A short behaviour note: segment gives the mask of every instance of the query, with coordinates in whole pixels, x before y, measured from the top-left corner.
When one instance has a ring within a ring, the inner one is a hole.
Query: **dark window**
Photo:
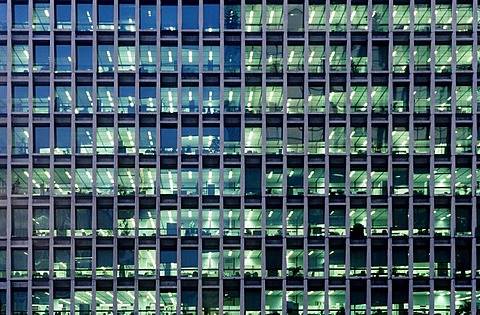
[[[176,6],[162,6],[161,9],[161,26],[162,30],[166,30],[173,31],[177,30],[178,26],[177,21],[177,13],[178,7]]]
[[[182,28],[184,29],[188,29],[197,30],[199,27],[198,17],[199,15],[199,9],[197,5],[183,5],[182,8]]]
[[[93,69],[92,62],[92,46],[90,45],[79,45],[81,46],[77,46],[77,70],[87,70],[89,71]]]
[[[35,131],[34,135],[35,139],[34,144],[34,153],[49,153],[50,143],[50,128],[48,127],[35,127],[34,131]]]

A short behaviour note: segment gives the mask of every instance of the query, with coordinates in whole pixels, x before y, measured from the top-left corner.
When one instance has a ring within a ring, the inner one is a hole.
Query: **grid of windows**
[[[0,1],[0,314],[248,314],[398,314],[480,314],[480,300],[478,226],[480,219],[476,196],[480,191],[477,155],[480,151],[478,117],[478,3],[469,1],[355,1],[239,0],[217,1],[24,1]]]

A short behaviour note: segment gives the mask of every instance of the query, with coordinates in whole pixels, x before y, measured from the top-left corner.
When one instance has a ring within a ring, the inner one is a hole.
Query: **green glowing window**
[[[266,20],[267,30],[272,30],[283,29],[283,5],[267,5],[266,12]]]
[[[330,57],[329,55],[330,69],[332,71],[345,71],[346,69],[346,46],[342,45],[331,45],[330,48]]]
[[[409,68],[410,57],[410,53],[409,46],[407,45],[394,45],[393,48],[392,56],[393,60],[393,70],[394,72],[403,73],[408,72]]]
[[[342,32],[346,31],[347,13],[347,6],[344,4],[331,4],[330,7],[330,13],[329,22],[331,29],[331,31],[335,31]]]
[[[307,97],[309,112],[324,112],[325,110],[325,104],[326,100],[325,95],[325,88],[320,86],[310,86],[308,89],[308,99]]]
[[[372,9],[372,18],[371,16],[372,23],[372,28],[374,32],[387,32],[389,27],[389,6],[385,4],[373,4]]]
[[[284,91],[283,86],[267,86],[266,89],[266,112],[281,112],[283,111],[283,107]]]
[[[309,29],[310,29],[314,30],[325,29],[325,5],[323,4],[310,4],[308,9],[309,9],[308,21]]]
[[[261,3],[256,5],[246,5],[245,8],[245,28],[247,32],[258,32],[262,30],[262,7]]]
[[[457,18],[457,31],[471,31],[473,28],[473,9],[471,4],[457,4],[457,8],[456,12]]]
[[[345,153],[346,151],[346,130],[345,126],[331,126],[329,129],[329,152],[332,153]]]
[[[434,194],[437,195],[450,195],[451,193],[451,171],[449,167],[436,167],[434,170]]]
[[[416,4],[414,8],[414,30],[417,31],[427,32],[430,31],[431,15],[431,10],[430,5]]]
[[[472,87],[470,86],[457,86],[455,95],[456,99],[456,108],[457,112],[462,113],[471,113],[472,111],[472,106],[473,94]]]
[[[472,153],[472,130],[471,126],[457,126],[455,131],[456,141],[456,153]]]
[[[436,45],[434,54],[435,56],[435,71],[438,72],[451,72],[452,53],[450,45]]]
[[[366,195],[367,193],[367,173],[365,169],[352,169],[350,172],[349,176],[350,182],[350,194],[355,195],[355,194],[362,195]]]
[[[430,87],[428,86],[414,86],[414,93],[413,91],[414,99],[414,112],[417,113],[429,113],[430,111]]]
[[[456,55],[457,69],[459,71],[468,70],[472,70],[473,51],[471,45],[457,45]]]
[[[394,29],[404,30],[408,30],[410,27],[410,9],[409,5],[394,5],[393,8],[393,23]]]
[[[368,30],[368,20],[369,22],[368,13],[368,6],[366,5],[352,5],[351,8],[351,13],[350,18],[352,29]]]
[[[418,71],[429,71],[430,69],[430,63],[431,59],[430,52],[430,46],[428,45],[418,45],[414,46],[414,58],[415,70]]]
[[[311,73],[323,73],[325,70],[325,65],[324,46],[322,45],[308,45],[308,71]]]
[[[262,47],[260,46],[246,46],[245,51],[245,66],[247,71],[261,71],[262,69],[262,63],[261,65],[262,57]]]
[[[345,113],[346,109],[346,90],[345,86],[341,86],[337,85],[338,86],[331,86],[329,95],[330,111],[332,113]]]
[[[452,8],[451,4],[437,4],[435,8],[435,14],[436,28],[439,29],[451,29],[452,25]]]
[[[352,126],[351,128],[350,139],[350,143],[351,153],[354,154],[366,154],[367,152],[367,128],[365,127],[360,127]]]
[[[288,46],[287,49],[288,50],[287,55],[288,59],[287,70],[290,71],[294,71],[303,70],[304,62],[304,46]]]

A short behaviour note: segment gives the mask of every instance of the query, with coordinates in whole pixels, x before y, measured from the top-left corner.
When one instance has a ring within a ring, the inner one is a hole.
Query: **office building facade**
[[[227,0],[140,1],[62,0],[41,1],[0,0],[0,314],[316,314],[459,314],[480,314],[480,298],[477,194],[480,175],[477,166],[478,134],[478,3],[470,0],[375,0],[371,1]]]

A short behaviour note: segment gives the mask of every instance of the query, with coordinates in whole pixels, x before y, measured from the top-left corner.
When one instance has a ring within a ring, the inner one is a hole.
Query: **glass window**
[[[75,236],[91,236],[92,234],[92,209],[90,208],[78,208],[76,209],[75,210]]]
[[[92,62],[92,46],[90,45],[77,45],[76,48],[77,62],[76,64],[77,70],[90,71],[93,69]]]
[[[262,14],[263,8],[261,4],[253,4],[251,5],[249,4],[245,6],[245,27],[247,32],[258,32],[262,30]]]
[[[183,86],[182,89],[181,99],[182,103],[182,112],[199,112],[199,88],[197,87],[187,87]]]
[[[325,29],[325,5],[323,4],[310,4],[308,10],[309,14],[308,21],[308,25],[311,30]]]
[[[96,221],[97,219],[97,236],[105,236],[103,237],[113,236],[113,209],[109,208],[99,208],[95,211],[97,212],[97,216]],[[118,228],[121,229],[126,228],[129,226],[124,226],[120,224],[119,224]],[[119,190],[119,195],[121,194]]]
[[[218,113],[220,112],[220,87],[216,86],[204,86],[203,91],[203,112],[211,114]]]
[[[435,12],[436,28],[439,29],[451,29],[452,25],[452,8],[451,4],[437,4],[435,8]]]
[[[118,70],[123,71],[134,71],[135,69],[135,46],[121,46],[119,47],[118,48]]]
[[[71,234],[71,212],[70,208],[56,208],[54,211],[54,236],[70,236]],[[70,261],[70,258],[68,258],[68,261]]]
[[[350,17],[352,28],[353,29],[368,30],[368,23],[369,19],[368,14],[368,6],[366,5],[352,5],[351,8],[351,13]]]
[[[11,253],[12,265],[11,277],[15,278],[22,277],[26,277],[28,274],[28,250],[26,249],[13,249]],[[24,310],[26,311],[26,304]],[[17,304],[19,303],[15,303],[13,304]],[[26,301],[26,296],[25,299]]]
[[[262,47],[260,46],[246,46],[245,51],[245,61],[246,71],[261,71],[262,69]]]
[[[163,30],[172,31],[176,31],[178,27],[177,16],[178,7],[175,5],[162,5],[161,8],[161,29]]]
[[[211,32],[218,32],[220,28],[220,5],[218,4],[204,4],[203,7],[203,27],[204,31]]]
[[[76,30],[79,31],[93,31],[93,29],[92,12],[93,12],[91,3],[77,3],[76,14],[77,14],[76,25]]]
[[[34,153],[44,153],[48,154],[50,151],[50,128],[48,127],[35,127],[34,132]]]
[[[415,31],[419,31],[426,32],[430,31],[431,15],[431,10],[430,5],[422,4],[416,4],[414,8],[414,27]]]
[[[92,113],[93,111],[92,87],[93,86],[81,86],[77,85],[76,98],[76,107],[75,112],[78,113]]]
[[[472,70],[473,51],[471,45],[467,45],[457,44],[456,53],[457,67],[457,71],[463,71]]]
[[[177,128],[171,127],[162,127],[160,131],[160,136],[161,152],[164,153],[176,153],[178,149],[177,142],[178,137],[177,134]]]
[[[100,195],[111,195],[113,194],[114,184],[114,170],[111,168],[97,168],[97,177],[96,181],[97,187],[96,186],[97,194]]]
[[[118,113],[120,113],[124,114],[128,113],[130,114],[135,113],[136,109],[135,88],[135,86],[125,85],[121,85],[119,86],[118,95]]]
[[[7,29],[7,4],[5,1],[4,3],[0,3],[0,31],[6,31]],[[0,314],[1,312],[1,307],[0,309]],[[0,304],[2,304],[1,302]]]
[[[50,4],[48,3],[34,3],[33,18],[33,24],[32,26],[33,30],[38,31],[49,31],[50,29]]]
[[[224,7],[224,28],[227,29],[240,29],[241,25],[241,6],[239,5],[227,5],[227,3]]]
[[[178,112],[178,89],[176,88],[161,88],[160,90],[161,104],[161,112],[173,113]]]
[[[6,43],[2,43],[4,44],[0,44],[0,71],[6,71],[7,69],[7,62],[8,64],[7,57],[7,48]],[[7,94],[2,94],[5,95]]]
[[[440,73],[443,72],[450,73],[452,69],[451,65],[452,59],[452,53],[450,45],[437,45],[435,48],[435,71]],[[428,63],[429,61],[431,59],[428,59]]]
[[[241,134],[240,127],[226,126],[224,128],[224,154],[240,154],[241,149],[240,144],[241,138]]]
[[[227,46],[224,46],[224,72],[231,73],[239,73],[240,71],[241,55],[241,51],[240,46],[229,45],[225,45]]]
[[[345,4],[331,4],[330,7],[330,16],[329,21],[331,28],[332,31],[342,32],[346,31],[347,9]]]
[[[198,30],[199,28],[199,20],[198,22],[199,10],[198,5],[182,5],[182,29]],[[217,18],[217,22],[218,20],[220,18]]]
[[[113,96],[114,98],[114,90],[113,86],[103,86],[99,85],[98,87],[97,85],[97,111],[100,112],[113,112],[115,108],[114,107]]]
[[[49,250],[47,249],[34,249],[33,254],[33,264],[34,268],[33,273],[34,278],[48,278],[49,276]],[[46,297],[46,306],[48,311],[48,294]]]
[[[12,5],[12,28],[25,29],[29,28],[29,19],[28,8],[28,4],[21,4],[17,3]]]
[[[71,65],[72,61],[71,56],[71,45],[57,44],[55,46],[55,72],[71,72]]]
[[[92,137],[92,128],[90,127],[77,127],[76,130],[76,152],[79,153],[92,153],[93,142]]]
[[[97,56],[98,72],[113,72],[114,68],[113,61],[114,50],[114,46],[112,45],[98,45]]]
[[[281,73],[283,70],[283,45],[267,45],[266,49],[267,67],[267,72],[274,73]]]
[[[57,195],[69,195],[72,193],[71,184],[71,179],[72,177],[70,168],[55,168],[54,173],[54,194]]]
[[[71,154],[72,152],[71,137],[71,128],[69,127],[56,127],[55,130],[55,149],[54,153],[57,154]]]
[[[135,4],[124,3],[120,3],[119,6],[118,27],[120,31],[127,31],[134,32],[136,28],[136,17],[135,19],[136,8]]]
[[[415,85],[413,94],[414,96],[414,113],[424,113],[422,114],[430,113],[430,105],[431,101],[430,94],[430,87],[428,86],[416,86]],[[441,94],[438,94],[439,98]]]
[[[183,46],[182,49],[182,72],[187,73],[197,73],[199,70],[199,47],[197,46]]]
[[[288,7],[288,31],[291,32],[303,32],[304,28],[304,7],[303,5],[289,4]]]
[[[178,48],[176,47],[162,46],[161,49],[161,70],[164,71],[177,71],[178,69],[178,60],[177,56]]]
[[[156,28],[156,7],[155,5],[151,5],[141,4],[140,7],[140,29],[145,30],[155,30]]]
[[[156,87],[154,86],[149,86],[141,85],[139,91],[139,98],[140,112],[156,112],[157,105],[156,104]]]
[[[3,154],[7,153],[7,127],[3,126],[0,126],[0,154]],[[1,191],[1,187],[0,189]]]
[[[295,71],[299,70],[302,71],[304,67],[304,46],[288,46],[287,49],[288,62],[287,66],[287,70],[290,71]]]
[[[12,71],[17,72],[22,72],[27,73],[29,70],[28,66],[30,57],[29,49],[28,45],[13,45],[12,50]]]
[[[28,211],[27,209],[17,208],[13,208],[12,211],[12,237],[27,237],[28,235]]]
[[[456,7],[457,29],[457,31],[471,31],[473,27],[473,9],[471,4],[457,4]],[[479,307],[477,306],[477,310]],[[479,305],[478,303],[476,304]]]
[[[113,4],[105,4],[101,3],[103,4],[98,4],[97,16],[98,20],[97,27],[99,30],[104,29],[114,30],[114,8]]]
[[[40,71],[49,70],[50,68],[50,46],[48,45],[35,45],[34,48],[34,61],[33,70],[42,70]]]
[[[140,48],[140,70],[141,72],[145,72],[152,73],[156,71],[156,46],[152,45],[141,45]]]
[[[410,26],[410,9],[409,5],[394,5],[393,8],[393,25],[394,29],[404,30],[408,30]]]
[[[28,154],[29,152],[29,138],[31,133],[28,131],[31,130],[27,127],[13,127],[12,130],[12,154]]]
[[[216,71],[220,70],[220,47],[218,46],[204,46],[203,56],[203,70],[206,71]]]
[[[49,113],[50,111],[50,86],[48,85],[34,85],[33,111],[33,113]]]
[[[372,9],[372,18],[371,16],[372,23],[372,27],[373,31],[380,32],[386,32],[388,31],[389,21],[389,9],[388,5],[384,4],[373,4]]]
[[[71,5],[66,3],[56,3],[55,6],[55,28],[60,29],[71,29]]]
[[[29,92],[28,86],[20,85],[14,85],[12,88],[12,111],[15,112],[28,112],[29,110]]]

